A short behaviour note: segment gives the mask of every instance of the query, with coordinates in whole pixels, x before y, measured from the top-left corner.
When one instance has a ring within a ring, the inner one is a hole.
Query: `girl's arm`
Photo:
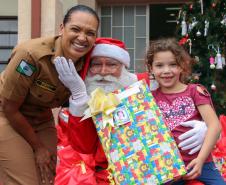
[[[201,149],[199,153],[198,158],[205,160],[211,152],[217,141],[220,135],[221,129],[220,123],[218,118],[214,110],[211,105],[207,104],[203,105],[199,105],[198,108],[198,109],[204,121],[207,125],[207,131],[205,139]]]
[[[190,162],[187,167],[189,169],[193,168],[192,169],[186,176],[187,179],[193,179],[200,175],[201,173],[202,168],[203,164],[211,152],[216,143],[221,131],[220,123],[216,114],[213,108],[208,104],[203,104],[205,105],[200,105],[199,104],[198,109],[204,121],[207,125],[207,130],[203,145],[199,153],[197,158]]]

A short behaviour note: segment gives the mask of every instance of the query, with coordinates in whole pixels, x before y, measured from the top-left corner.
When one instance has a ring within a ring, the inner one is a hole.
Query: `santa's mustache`
[[[98,74],[94,76],[93,75],[90,79],[89,77],[89,82],[94,82],[92,81],[101,82],[107,82],[105,83],[110,82],[114,82],[119,83],[119,79],[111,75],[103,76],[102,76]]]
[[[106,76],[102,76],[98,74],[94,76],[87,76],[85,80],[85,82],[88,95],[89,94],[97,88],[99,87],[103,89],[106,93],[112,92],[123,87],[123,85],[121,84],[119,79],[111,75]]]
[[[89,94],[98,87],[99,87],[105,90],[105,92],[112,92],[116,90],[127,86],[137,81],[137,79],[136,75],[129,72],[123,67],[121,73],[120,77],[116,77],[112,75],[100,76],[102,75],[97,74],[93,76],[91,76],[88,72],[88,74],[85,80],[86,87],[88,94]]]

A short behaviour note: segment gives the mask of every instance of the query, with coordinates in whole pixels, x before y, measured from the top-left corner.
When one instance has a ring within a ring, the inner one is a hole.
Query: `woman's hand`
[[[46,180],[48,180],[50,184],[53,184],[54,182],[55,173],[56,157],[51,154],[45,147],[38,147],[34,152],[36,164],[37,164],[41,178],[42,183],[45,184]]]

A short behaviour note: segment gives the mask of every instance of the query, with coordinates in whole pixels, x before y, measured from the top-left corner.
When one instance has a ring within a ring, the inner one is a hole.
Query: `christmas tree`
[[[181,9],[178,16],[178,23],[177,30],[176,34],[179,40],[180,44],[185,46],[190,53],[195,59],[195,64],[193,67],[193,72],[189,82],[199,83],[205,86],[209,91],[211,95],[216,111],[218,115],[222,114],[226,114],[226,69],[225,65],[226,43],[226,0],[196,0],[189,4],[185,4]]]

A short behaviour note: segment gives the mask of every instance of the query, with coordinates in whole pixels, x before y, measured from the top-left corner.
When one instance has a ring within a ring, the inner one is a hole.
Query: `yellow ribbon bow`
[[[85,116],[83,119],[83,120],[89,117],[94,116],[100,113],[102,113],[102,118],[103,122],[101,126],[101,128],[105,128],[108,122],[111,126],[113,126],[114,128],[113,116],[112,114],[116,108],[116,107],[120,102],[120,101],[115,94],[112,93],[106,94],[103,89],[99,88],[96,88],[91,94],[91,98],[88,103],[89,107],[89,109],[85,111]]]

